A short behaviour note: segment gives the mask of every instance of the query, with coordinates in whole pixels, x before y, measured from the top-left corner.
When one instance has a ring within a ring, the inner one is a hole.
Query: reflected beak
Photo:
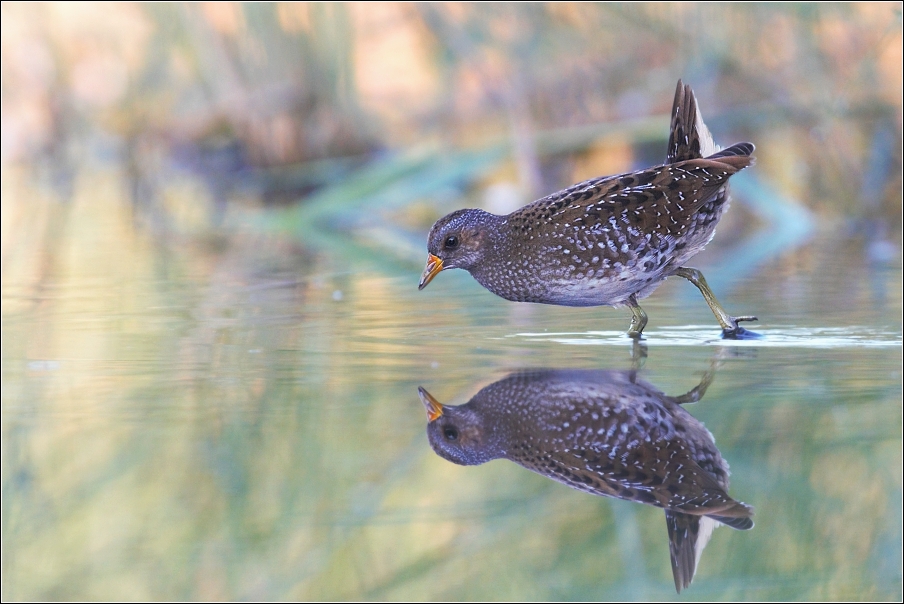
[[[418,289],[421,290],[428,285],[431,280],[441,271],[443,270],[443,261],[438,257],[429,253],[427,263],[419,283]]]
[[[419,386],[418,390],[419,396],[426,409],[428,420],[429,423],[434,421],[443,415],[443,405],[436,400],[432,395],[423,388]]]

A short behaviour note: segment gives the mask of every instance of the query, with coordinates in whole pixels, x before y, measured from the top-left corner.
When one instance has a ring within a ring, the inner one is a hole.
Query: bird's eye
[[[458,247],[460,242],[458,236],[454,235],[450,235],[445,239],[444,244],[444,248],[448,250],[452,250]]]
[[[456,428],[451,426],[446,426],[443,431],[444,437],[449,441],[455,441],[458,439],[459,433]]]

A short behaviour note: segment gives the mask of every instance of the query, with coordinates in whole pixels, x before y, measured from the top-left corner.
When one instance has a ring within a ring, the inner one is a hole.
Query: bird
[[[639,339],[649,318],[637,302],[649,295],[670,275],[682,276],[698,288],[721,326],[723,339],[744,339],[760,337],[740,326],[738,322],[758,320],[755,316],[731,316],[719,303],[700,270],[684,265],[712,239],[718,222],[729,203],[728,178],[755,163],[753,143],[741,142],[720,151],[703,121],[692,88],[679,80],[674,98],[666,163],[643,170],[587,180],[542,198],[502,217],[479,209],[462,209],[449,214],[434,223],[427,240],[428,259],[418,286],[422,291],[441,270],[466,269],[483,287],[507,300],[577,307],[600,306],[629,307],[633,315],[627,335]]]
[[[697,402],[708,385],[706,381],[683,397],[669,397],[645,381],[637,379],[634,371],[556,369],[519,370],[483,388],[468,402],[460,406],[443,405],[421,386],[417,392],[428,414],[427,436],[433,450],[441,457],[459,465],[477,465],[496,459],[506,459],[551,479],[587,493],[648,504],[665,510],[674,582],[678,592],[690,585],[702,552],[716,526],[723,524],[742,531],[753,528],[753,508],[728,496],[729,470],[708,430],[681,406],[684,402]]]

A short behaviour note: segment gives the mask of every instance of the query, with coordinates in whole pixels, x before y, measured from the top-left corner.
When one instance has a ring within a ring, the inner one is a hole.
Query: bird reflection
[[[691,583],[702,551],[715,527],[720,523],[743,531],[753,527],[753,508],[728,496],[729,472],[710,432],[680,405],[699,400],[714,377],[712,368],[697,387],[681,397],[670,397],[636,377],[636,371],[608,371],[539,369],[514,373],[482,389],[468,403],[458,406],[443,405],[421,387],[418,392],[428,414],[427,434],[436,454],[459,465],[475,465],[499,458],[508,459],[528,469],[584,492],[649,504],[665,509],[675,587],[679,592]]]

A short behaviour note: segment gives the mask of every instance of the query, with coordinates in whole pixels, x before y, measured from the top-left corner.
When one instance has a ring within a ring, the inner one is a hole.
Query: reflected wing
[[[701,468],[691,456],[686,444],[679,440],[662,440],[654,442],[631,442],[622,450],[616,445],[609,447],[604,444],[597,450],[581,449],[540,457],[544,467],[533,468],[575,488],[597,494],[644,503],[695,516],[709,516],[720,522],[741,530],[753,527],[753,508],[731,498],[713,474]]]

